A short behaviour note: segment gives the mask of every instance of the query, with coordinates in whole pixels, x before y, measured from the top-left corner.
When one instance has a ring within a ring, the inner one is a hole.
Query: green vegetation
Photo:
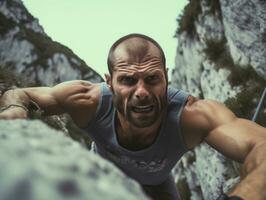
[[[209,12],[207,13],[217,14],[219,14],[217,15],[221,18],[219,19],[222,19],[222,16],[220,4],[219,0],[205,0],[209,6],[210,8]]]
[[[2,36],[6,34],[9,30],[15,27],[15,23],[11,20],[6,18],[1,12],[0,15],[0,35],[2,35]]]
[[[229,98],[225,103],[236,115],[242,118],[251,119],[253,116],[255,112],[255,108],[257,107],[260,97],[263,91],[266,84],[265,80],[256,80],[252,79],[254,80],[247,80],[249,81],[249,85],[247,85],[240,93],[239,92],[235,98]],[[266,116],[266,112],[261,111],[256,122],[264,126],[266,126],[266,122],[265,120]],[[266,104],[265,102],[263,108],[265,108]]]
[[[224,103],[238,116],[244,118],[251,119],[253,115],[259,99],[261,95],[266,84],[266,81],[258,75],[252,67],[253,66],[240,66],[235,64],[226,46],[227,41],[224,37],[223,39],[219,41],[209,40],[211,41],[206,41],[207,47],[204,51],[208,59],[214,62],[217,70],[223,68],[229,70],[230,74],[228,78],[229,83],[233,86],[242,86],[243,90],[234,98],[230,98]],[[259,123],[266,125],[265,119],[266,113],[262,113],[258,119]]]
[[[27,40],[34,45],[34,52],[38,55],[38,59],[29,65],[34,66],[39,66],[48,67],[47,59],[48,61],[48,59],[53,57],[54,54],[59,53],[66,55],[66,57],[70,58],[74,58],[80,62],[80,66],[73,63],[71,64],[75,65],[75,68],[80,71],[81,74],[88,72],[88,70],[90,70],[97,74],[93,69],[89,68],[88,67],[84,61],[80,59],[77,55],[74,54],[72,50],[67,47],[62,45],[59,43],[52,40],[51,38],[40,33],[37,33],[32,30],[28,29],[24,27],[21,27],[23,34],[22,38],[20,39],[24,39]],[[71,62],[70,59],[69,62]]]
[[[189,200],[191,196],[191,194],[187,181],[186,183],[186,179],[183,178],[183,179],[178,180],[177,184],[176,182],[176,187],[177,187],[179,192],[181,196],[181,199],[185,200]]]
[[[11,88],[18,87],[25,87],[26,85],[30,85],[26,80],[26,78],[21,75],[18,74],[11,70],[11,68],[4,66],[0,66],[0,94],[3,93],[7,90]]]
[[[179,34],[183,32],[186,32],[189,37],[194,38],[196,31],[195,22],[196,22],[199,15],[200,13],[201,15],[202,11],[199,0],[191,0],[185,7],[182,15],[177,18],[178,25],[177,34]]]
[[[31,62],[29,67],[38,67],[36,66],[48,67],[47,59],[52,58],[55,53],[61,53],[65,55],[69,58],[73,58],[79,61],[80,65],[77,65],[74,63],[71,64],[75,65],[75,68],[80,71],[81,74],[83,74],[89,71],[89,70],[94,72],[94,74],[98,74],[93,69],[89,68],[88,67],[84,61],[80,59],[77,55],[74,54],[72,50],[63,45],[59,43],[54,41],[49,37],[40,33],[35,32],[32,30],[27,28],[22,24],[24,23],[17,23],[11,20],[6,18],[5,16],[0,13],[0,34],[2,35],[6,34],[9,30],[17,26],[18,27],[20,28],[20,34],[16,37],[21,40],[26,40],[33,44],[34,46],[34,53],[36,53],[38,58],[32,64]],[[39,85],[40,85],[38,80],[35,80],[38,86]]]
[[[197,34],[196,33],[195,21],[196,23],[199,15],[202,14],[201,0],[190,0],[188,4],[185,7],[182,14],[177,18],[178,26],[178,30],[177,28],[176,34],[181,34],[179,33],[186,32],[189,38],[195,38]],[[206,0],[207,5],[205,6],[209,7],[209,11],[204,14],[212,14],[216,15],[218,14],[220,20],[222,19],[221,14],[221,10],[219,0]]]

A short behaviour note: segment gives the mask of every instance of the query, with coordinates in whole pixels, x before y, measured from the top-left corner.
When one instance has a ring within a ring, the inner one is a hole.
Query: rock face
[[[257,0],[238,0],[234,1],[224,0],[191,0],[184,10],[183,14],[178,19],[179,25],[176,35],[178,42],[176,57],[176,66],[172,73],[172,82],[173,86],[183,89],[198,97],[203,98],[215,99],[226,104],[237,116],[249,119],[251,119],[263,90],[266,85],[265,39],[266,31],[265,27],[266,21],[266,2]],[[203,144],[184,157],[174,170],[179,187],[183,190],[184,197],[188,199],[204,199],[213,200],[217,198],[222,192],[226,192],[238,179],[239,172],[237,164],[227,159],[206,144]],[[265,125],[266,111],[264,107],[258,120],[260,124]]]
[[[128,178],[112,164],[102,159],[98,156],[80,146],[80,144],[64,136],[62,132],[56,131],[48,127],[40,121],[13,120],[11,121],[0,121],[0,144],[1,148],[0,155],[0,195],[3,200],[11,199],[30,200],[49,200],[53,199],[60,200],[71,199],[80,200],[87,199],[100,200],[104,199],[117,200],[143,200],[148,199],[142,192],[138,184],[134,181]]]
[[[17,199],[24,200],[77,199],[81,200],[90,199],[96,200],[109,199],[117,200],[132,199],[148,199],[142,192],[138,184],[134,181],[128,178],[112,164],[93,154],[76,142],[64,135],[68,135],[86,145],[90,142],[82,134],[67,116],[54,117],[41,119],[53,127],[64,131],[55,131],[39,121],[25,121],[21,120],[11,121],[0,121],[0,144],[1,148],[0,155],[0,199],[6,200]],[[0,94],[9,88],[42,85],[51,86],[61,82],[76,79],[88,80],[92,82],[99,82],[104,80],[68,48],[54,41],[46,34],[38,22],[25,8],[20,0],[0,0]]]
[[[42,86],[51,86],[64,81],[79,79],[87,80],[93,82],[100,82],[104,80],[82,60],[68,48],[54,41],[48,36],[44,32],[43,28],[39,25],[38,20],[31,15],[24,6],[21,0],[1,0],[0,3],[0,96],[6,90],[15,87]],[[80,132],[72,122],[68,116],[55,116],[51,117],[40,118],[53,127],[64,131],[68,135],[84,143],[90,143],[88,138],[81,138],[79,134]]]
[[[78,79],[90,80],[92,82],[99,82],[103,80],[95,71],[87,66],[86,63],[77,56],[68,48],[54,41],[48,36],[44,32],[43,28],[39,25],[38,20],[33,17],[26,9],[21,1],[22,0],[0,0],[0,64],[1,68],[7,68],[26,77],[27,82],[37,85],[44,85],[51,86],[57,83],[69,80]]]

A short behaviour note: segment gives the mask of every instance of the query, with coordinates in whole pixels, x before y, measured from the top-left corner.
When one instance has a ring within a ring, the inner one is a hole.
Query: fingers
[[[23,109],[18,107],[14,107],[12,108],[11,108],[0,113],[0,120],[5,120],[20,119],[27,119],[28,115],[26,111]]]

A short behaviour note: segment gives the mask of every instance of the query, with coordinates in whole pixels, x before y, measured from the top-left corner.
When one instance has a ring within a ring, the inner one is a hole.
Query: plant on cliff
[[[44,34],[34,31],[27,27],[21,22],[17,23],[11,19],[9,19],[0,12],[0,35],[3,36],[16,27],[18,27],[21,32],[15,36],[20,40],[26,40],[30,42],[34,47],[34,51],[37,55],[37,59],[27,67],[48,67],[48,59],[53,57],[57,53],[64,54],[68,58],[72,58],[68,60],[76,69],[80,71],[81,74],[88,72],[88,67],[85,62],[78,57],[72,50],[65,46],[59,43],[54,41],[48,36]],[[91,68],[90,68],[91,74],[98,74]],[[30,14],[29,18],[33,20],[34,19]],[[71,59],[77,60],[79,64],[78,64]],[[38,80],[35,80],[38,86]],[[25,23],[29,21],[25,21]]]
[[[178,30],[177,28],[176,34],[180,34],[183,32],[187,33],[188,37],[193,38],[197,36],[196,28],[195,24],[198,20],[199,15],[202,14],[202,1],[200,0],[190,0],[188,4],[185,7],[182,14],[177,18],[178,26]],[[221,11],[220,4],[219,0],[205,0],[204,2],[207,9],[206,13],[203,14],[209,14],[218,15],[220,20],[221,19],[222,19],[221,15]]]
[[[190,38],[194,38],[196,31],[195,22],[197,21],[198,15],[202,13],[201,5],[199,0],[191,0],[185,7],[182,14],[177,18],[178,25],[177,34],[179,34],[185,31]]]
[[[229,83],[233,86],[241,86],[241,91],[237,94],[235,98],[229,98],[225,103],[237,116],[248,119],[251,119],[254,113],[260,97],[264,88],[266,84],[266,81],[257,74],[254,69],[250,65],[246,66],[242,66],[235,64],[231,55],[226,45],[227,43],[226,39],[222,37],[222,39],[218,41],[210,40],[206,41],[207,47],[203,50],[208,59],[215,63],[216,71],[222,68],[230,71],[230,74],[228,78]],[[265,126],[266,124],[265,120],[266,114],[265,109],[260,115],[257,122]]]

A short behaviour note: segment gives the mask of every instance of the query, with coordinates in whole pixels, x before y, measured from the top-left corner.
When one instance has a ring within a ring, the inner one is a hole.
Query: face
[[[132,125],[139,128],[149,127],[160,120],[166,108],[166,104],[167,100],[166,96],[167,88],[167,81],[164,67],[161,61],[159,52],[151,49],[145,56],[140,59],[136,57],[132,58],[126,53],[120,52],[115,57],[114,64],[114,70],[109,84],[113,93],[113,102],[119,113],[119,116],[123,118]]]

